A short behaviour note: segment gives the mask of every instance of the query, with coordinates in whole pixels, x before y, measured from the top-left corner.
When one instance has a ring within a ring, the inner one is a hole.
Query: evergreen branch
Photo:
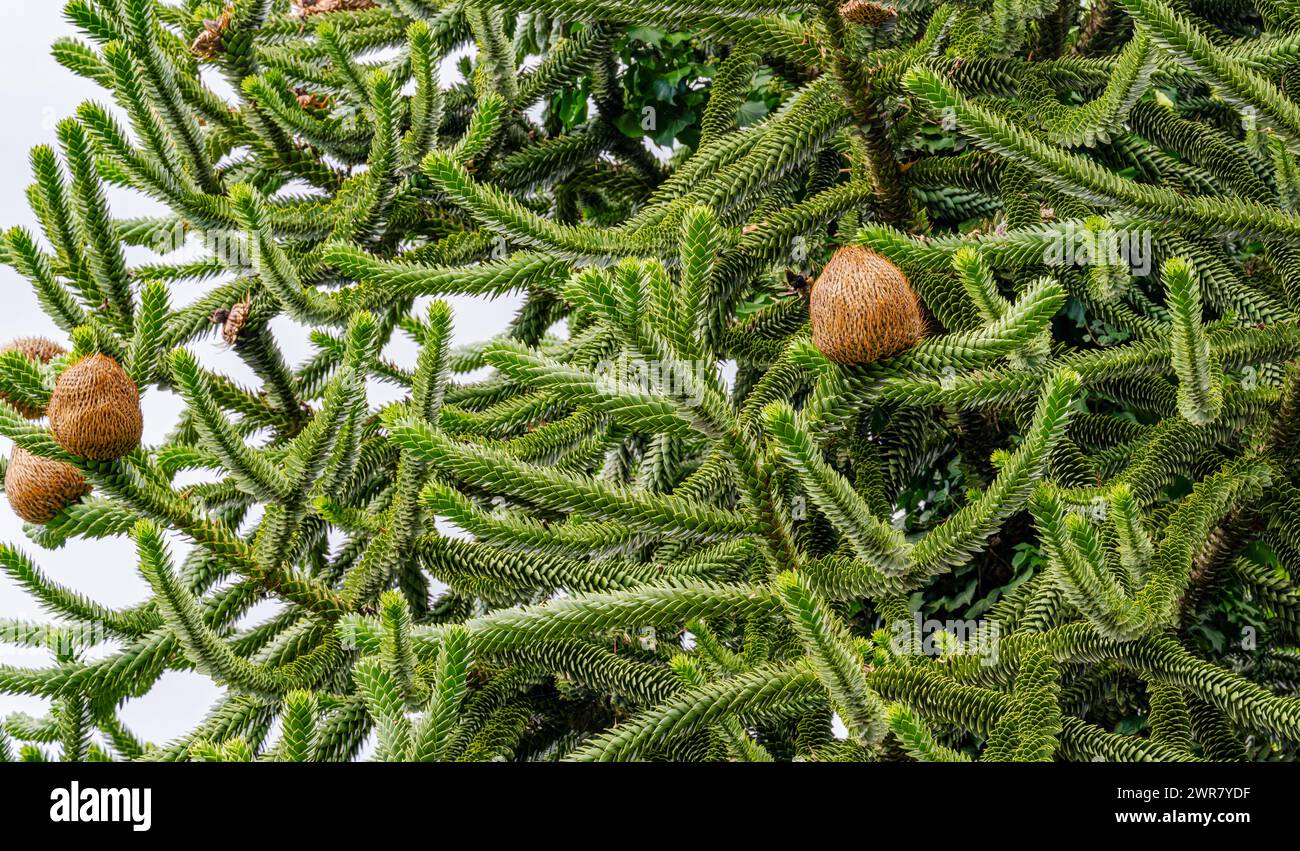
[[[1202,310],[1199,289],[1194,272],[1186,261],[1175,258],[1166,262],[1162,271],[1168,296],[1173,336],[1170,347],[1173,368],[1179,379],[1178,402],[1180,413],[1192,423],[1202,425],[1214,422],[1223,405],[1222,371],[1213,355],[1201,322]]]
[[[829,693],[831,702],[843,720],[853,738],[867,748],[878,746],[887,729],[884,704],[868,687],[862,671],[863,663],[842,626],[815,596],[811,588],[796,575],[787,572],[778,577],[775,584],[789,620],[802,641],[822,684]]]

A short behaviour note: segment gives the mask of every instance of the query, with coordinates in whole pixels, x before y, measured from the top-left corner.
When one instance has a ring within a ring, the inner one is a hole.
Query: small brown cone
[[[903,272],[885,257],[860,246],[844,246],[837,250],[813,284],[809,298],[814,344],[829,360],[843,364],[865,364],[888,358],[913,346],[925,336],[925,321],[919,299]]]
[[[95,354],[83,358],[63,372],[56,382],[48,408],[50,427],[57,442],[69,453],[94,460],[112,460],[124,456],[139,445],[143,427],[143,421],[137,386],[123,368],[112,358],[102,354]]]
[[[204,59],[216,59],[222,52],[222,42],[226,31],[232,22],[232,10],[228,7],[218,18],[204,21],[204,29],[199,34],[191,46],[191,51],[194,55]]]
[[[867,0],[849,0],[838,7],[838,12],[841,18],[850,23],[871,27],[880,27],[896,22],[898,13],[895,8]]]
[[[222,337],[226,344],[233,347],[238,343],[241,334],[248,321],[251,311],[251,302],[248,298],[237,303],[230,308],[223,323]]]
[[[68,464],[34,455],[19,446],[14,446],[5,477],[6,494],[15,514],[28,523],[45,524],[65,507],[89,493],[91,489],[78,470]]]
[[[17,338],[0,350],[1,353],[17,350],[29,358],[47,364],[52,360],[66,353],[65,349],[54,341],[41,337]],[[29,419],[39,419],[46,411],[13,400],[0,392],[0,397],[9,403],[25,417]]]
[[[373,0],[293,0],[293,12],[300,17],[337,11],[345,11],[364,10],[375,8],[376,4]]]

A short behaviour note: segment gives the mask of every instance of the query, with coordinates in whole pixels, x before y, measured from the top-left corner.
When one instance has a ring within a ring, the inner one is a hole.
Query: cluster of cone
[[[903,272],[889,260],[863,247],[850,245],[838,249],[811,287],[809,305],[814,345],[831,361],[843,364],[867,364],[894,356],[918,343],[926,334],[926,323],[920,300]],[[92,461],[109,461],[122,457],[138,446],[144,426],[137,385],[116,360],[101,353],[82,357],[59,374],[45,411],[32,407],[28,402],[1,397],[29,420],[47,416],[53,438],[69,454]],[[67,506],[89,493],[90,487],[78,469],[67,463],[37,456],[15,445],[5,477],[5,492],[16,514],[29,523],[46,524]],[[45,365],[67,353],[59,344],[44,338],[26,338],[13,341],[3,351],[15,350]]]
[[[77,360],[59,374],[46,409],[33,408],[29,403],[13,400],[0,393],[1,398],[30,420],[47,416],[54,440],[69,454],[93,461],[108,461],[122,457],[139,445],[144,425],[137,386],[117,361],[103,354],[91,354]],[[69,464],[33,454],[15,444],[5,475],[5,492],[15,513],[28,523],[45,524],[62,510],[90,492],[90,486],[77,468]],[[44,338],[26,338],[13,341],[2,352],[15,351],[45,365],[67,353],[59,344]]]
[[[888,259],[861,246],[847,245],[838,249],[813,283],[809,295],[809,309],[814,347],[834,363],[857,365],[868,364],[897,355],[918,343],[926,335],[926,322],[920,300],[904,273]]]

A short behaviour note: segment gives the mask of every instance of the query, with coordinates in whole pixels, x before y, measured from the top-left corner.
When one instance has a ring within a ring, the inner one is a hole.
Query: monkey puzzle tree
[[[5,721],[0,756],[71,759],[339,760],[364,752],[389,760],[1289,760],[1300,737],[1297,679],[1300,356],[1300,109],[1290,97],[1300,59],[1294,3],[1142,0],[850,3],[678,0],[294,0],[71,0],[66,14],[85,36],[56,44],[57,59],[110,93],[115,108],[87,102],[33,158],[31,200],[45,238],[11,229],[0,254],[31,283],[68,344],[19,344],[0,356],[0,430],[16,444],[6,486],[36,545],[131,535],[153,596],[135,607],[112,610],[49,580],[20,548],[0,549],[4,570],[57,617],[55,623],[4,622],[6,642],[55,649],[51,667],[0,667],[0,690],[52,699],[50,716]],[[226,688],[204,722],[177,741],[147,744],[123,726],[116,710],[171,670],[198,670]],[[520,311],[500,338],[454,349],[448,295],[526,294]],[[163,443],[138,446],[138,392],[174,390],[186,407]],[[260,381],[248,388],[204,365],[192,344],[218,332]],[[164,201],[168,216],[114,219],[103,191],[112,184]],[[270,323],[282,315],[311,328],[315,356],[289,365]],[[127,263],[127,246],[206,246],[199,260]],[[383,350],[399,334],[419,344],[414,364],[394,363]],[[243,615],[268,596],[283,604],[270,620],[243,627]],[[374,406],[366,392],[374,379],[401,389],[401,402]],[[171,533],[194,545],[177,564],[164,541]],[[959,622],[921,636],[924,618]]]

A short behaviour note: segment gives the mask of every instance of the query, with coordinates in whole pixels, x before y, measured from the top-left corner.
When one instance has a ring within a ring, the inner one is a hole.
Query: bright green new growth
[[[1300,745],[1300,698],[1294,694],[1300,612],[1300,273],[1294,16],[1282,6],[1132,1],[906,4],[879,29],[842,19],[835,3],[383,0],[361,10],[308,14],[289,0],[72,0],[66,14],[84,36],[55,45],[61,63],[106,89],[32,154],[31,202],[43,235],[7,230],[0,256],[30,283],[70,350],[115,357],[145,392],[174,391],[186,408],[165,439],[107,463],[76,458],[14,407],[43,408],[70,357],[42,365],[15,351],[0,355],[0,431],[30,453],[75,465],[94,492],[28,534],[38,548],[112,537],[132,538],[150,598],[113,610],[49,579],[20,548],[0,546],[0,568],[52,615],[52,623],[0,620],[5,644],[51,649],[49,666],[0,666],[0,691],[49,699],[49,716],[0,720],[0,759],[230,760],[679,760],[802,761],[1293,760]],[[817,273],[841,244],[864,244],[901,267],[929,311],[931,335],[906,352],[874,364],[835,366],[813,347],[808,304],[788,283]],[[118,711],[173,670],[197,671],[225,688],[203,723],[173,742],[145,742],[123,726]],[[498,338],[455,348],[452,296],[512,296],[523,305]],[[195,345],[220,333],[257,378],[249,388],[204,365]],[[107,188],[125,186],[164,203],[170,213],[143,221],[113,218]],[[274,333],[279,317],[310,328],[314,355],[291,365]],[[173,248],[202,245],[199,260],[129,263],[127,248]],[[420,351],[410,364],[384,354],[404,334]],[[267,597],[281,606],[251,626],[244,616]],[[399,402],[376,405],[373,382],[396,388]]]
[[[1202,306],[1196,272],[1188,263],[1180,258],[1172,258],[1164,264],[1163,277],[1168,299],[1172,336],[1170,348],[1174,371],[1178,379],[1178,400],[1180,413],[1192,423],[1202,426],[1211,423],[1217,418],[1223,404],[1223,374],[1212,352],[1201,321]]]

